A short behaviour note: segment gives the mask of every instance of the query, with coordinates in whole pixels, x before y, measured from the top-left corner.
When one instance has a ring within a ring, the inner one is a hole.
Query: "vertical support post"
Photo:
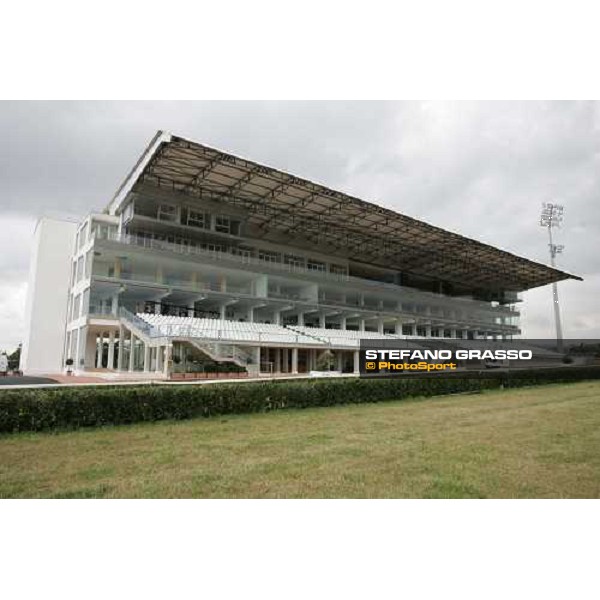
[[[114,330],[110,330],[109,335],[108,360],[107,367],[108,369],[113,370],[114,368],[114,361],[115,339],[115,334]]]
[[[292,374],[297,374],[298,372],[298,349],[299,348],[296,347],[292,348]]]
[[[150,348],[149,344],[145,343],[144,344],[144,363],[143,368],[146,373],[150,371]]]
[[[133,372],[134,369],[135,339],[133,332],[130,332],[130,340],[129,359],[129,363],[128,368],[129,372]]]
[[[120,324],[119,331],[119,342],[117,362],[117,370],[122,372],[124,364],[124,342],[125,332],[124,327]]]
[[[97,344],[96,345],[97,349],[96,362],[96,368],[102,368],[103,341],[104,337],[104,331],[103,333],[102,331],[97,334],[98,336]]]
[[[353,359],[353,371],[356,375],[360,373],[360,358],[359,351],[355,349]]]

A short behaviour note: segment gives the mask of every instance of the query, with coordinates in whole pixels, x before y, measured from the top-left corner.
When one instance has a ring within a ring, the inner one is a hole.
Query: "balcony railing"
[[[228,262],[239,268],[239,266],[257,266],[257,272],[268,268],[280,272],[305,275],[334,283],[346,283],[361,289],[370,288],[375,291],[401,294],[403,302],[443,302],[446,306],[450,304],[458,309],[480,309],[495,316],[516,317],[519,313],[505,306],[491,307],[489,303],[473,299],[448,296],[384,282],[354,277],[346,274],[338,274],[325,271],[314,270],[301,266],[262,260],[257,257],[214,250],[209,250],[194,246],[152,239],[132,234],[113,232],[107,238],[112,241],[138,247],[190,256],[199,256],[215,262]],[[237,289],[233,286],[229,286],[224,290],[209,282],[201,282],[212,291],[229,291],[237,293],[250,294],[248,289]],[[190,287],[190,282],[171,278],[163,283]],[[155,278],[142,275],[135,280],[156,282]],[[364,306],[349,303],[347,305],[360,309]],[[382,310],[372,306],[365,306],[369,310]],[[409,313],[417,317],[420,313]],[[440,320],[434,315],[430,315],[435,319]]]

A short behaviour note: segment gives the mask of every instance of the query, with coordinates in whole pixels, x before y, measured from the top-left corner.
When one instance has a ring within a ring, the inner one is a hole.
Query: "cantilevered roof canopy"
[[[249,221],[263,230],[265,239],[281,240],[283,235],[291,245],[296,241],[326,248],[334,254],[365,263],[378,265],[421,277],[432,278],[471,288],[504,291],[521,291],[561,280],[581,278],[504,251],[298,177],[170,134],[159,131],[115,195],[108,208],[109,213],[118,213],[129,195],[143,184],[182,193],[194,198],[203,198],[242,208],[247,211]]]

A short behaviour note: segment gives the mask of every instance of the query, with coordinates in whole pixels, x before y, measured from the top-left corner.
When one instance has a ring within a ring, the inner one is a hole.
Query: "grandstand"
[[[37,226],[27,309],[28,330],[23,350],[22,370],[29,373],[61,372],[70,358],[76,370],[168,378],[174,371],[191,372],[215,363],[233,363],[252,374],[301,373],[314,369],[322,352],[333,352],[337,371],[358,372],[358,349],[361,338],[427,340],[433,338],[476,340],[509,339],[519,335],[519,292],[575,276],[461,236],[301,178],[164,132],[158,132],[102,213],[90,214],[78,224],[42,219]]]

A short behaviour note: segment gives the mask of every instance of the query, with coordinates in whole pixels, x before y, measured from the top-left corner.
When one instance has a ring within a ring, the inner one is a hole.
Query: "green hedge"
[[[239,413],[251,413],[290,408],[304,408],[381,401],[492,389],[502,387],[514,387],[600,378],[600,367],[564,367],[521,373],[519,378],[507,378],[505,373],[486,371],[481,378],[466,378],[451,376],[409,376],[380,379],[345,379],[234,383],[191,386],[164,385],[35,388],[0,391],[0,432],[36,431],[112,425],[169,419],[176,420]]]

